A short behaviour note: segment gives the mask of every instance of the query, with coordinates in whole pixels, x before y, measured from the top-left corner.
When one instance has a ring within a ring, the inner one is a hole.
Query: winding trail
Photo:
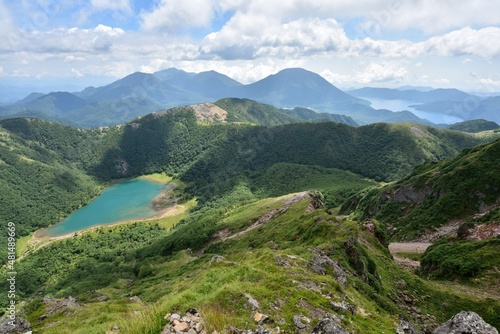
[[[411,253],[420,254],[424,253],[427,248],[433,244],[422,242],[408,242],[404,243],[397,242],[389,244],[389,250],[393,257],[395,262],[401,265],[406,268],[411,269],[416,269],[420,267],[420,262],[413,260],[397,256],[397,254],[402,253]]]

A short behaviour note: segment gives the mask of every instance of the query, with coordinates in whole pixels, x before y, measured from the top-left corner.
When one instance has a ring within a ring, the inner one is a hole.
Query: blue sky
[[[59,84],[63,88],[68,84],[97,85],[106,83],[136,71],[151,72],[173,67],[192,72],[216,70],[244,83],[253,82],[287,67],[301,67],[317,72],[340,88],[368,86],[391,87],[414,85],[441,87],[455,87],[469,91],[500,92],[500,1],[428,0],[314,0],[150,0],[144,1],[122,0],[30,0],[10,1],[0,0],[0,22],[4,31],[0,39],[0,85],[28,82],[38,86]]]

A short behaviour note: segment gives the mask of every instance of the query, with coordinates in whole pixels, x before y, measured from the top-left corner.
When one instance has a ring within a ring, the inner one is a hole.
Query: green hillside
[[[124,333],[160,333],[166,323],[165,314],[196,308],[204,318],[207,331],[221,331],[232,326],[241,329],[254,329],[260,326],[271,330],[277,327],[288,334],[309,331],[328,313],[333,314],[339,325],[351,333],[393,333],[399,322],[399,316],[404,316],[422,330],[430,330],[463,309],[473,310],[494,326],[499,326],[500,302],[472,296],[453,288],[453,284],[437,284],[422,279],[396,266],[385,247],[379,240],[378,227],[372,232],[359,223],[331,215],[318,203],[316,194],[299,193],[278,198],[270,198],[231,208],[207,208],[193,213],[169,232],[152,222],[101,230],[55,243],[42,249],[22,260],[17,266],[21,298],[27,302],[22,311],[38,333],[103,333],[117,327]],[[255,312],[265,314],[269,320],[259,325],[252,317]],[[0,287],[4,288],[5,280],[1,280]]]
[[[484,131],[492,130],[496,130],[500,128],[498,124],[492,121],[488,121],[483,119],[478,119],[474,120],[466,121],[453,124],[448,127],[449,129],[467,132],[472,133],[476,133]]]
[[[270,168],[283,168],[286,164],[310,166],[304,170],[306,174],[314,168],[314,179],[330,176],[332,168],[350,171],[364,177],[381,181],[390,181],[408,173],[415,166],[427,161],[434,161],[455,155],[463,149],[487,141],[490,137],[472,135],[411,124],[376,124],[356,128],[334,122],[292,124],[275,127],[266,127],[242,124],[199,123],[190,108],[178,108],[174,111],[151,114],[126,125],[109,128],[84,130],[33,119],[16,119],[0,121],[4,140],[1,171],[5,176],[2,181],[6,190],[16,196],[29,189],[29,207],[40,208],[45,218],[21,217],[25,200],[13,201],[4,197],[2,209],[5,220],[19,219],[27,226],[45,226],[58,220],[75,208],[84,204],[108,181],[158,172],[165,172],[179,178],[188,185],[187,196],[196,196],[202,201],[210,201],[242,185],[258,193],[269,195],[279,195],[294,191],[306,190],[304,181],[295,186],[285,182],[281,185],[275,182],[270,189],[262,189],[264,180],[271,175]],[[55,185],[63,189],[65,185],[71,196],[62,196],[49,199],[42,194]],[[43,171],[50,173],[47,177],[29,181]],[[67,175],[63,179],[54,175]]]
[[[165,314],[195,308],[204,316],[207,330],[252,329],[262,326],[270,330],[277,327],[287,333],[308,332],[329,313],[335,314],[339,326],[352,333],[393,333],[402,315],[425,333],[463,309],[475,311],[494,326],[499,326],[500,303],[492,287],[497,276],[492,271],[497,264],[496,243],[490,239],[482,244],[460,239],[437,243],[422,257],[422,273],[433,278],[486,279],[465,283],[479,295],[464,291],[459,283],[429,281],[401,268],[393,260],[386,246],[387,237],[412,237],[430,227],[438,226],[448,219],[463,219],[489,207],[489,213],[474,217],[473,225],[498,219],[498,210],[490,207],[499,200],[498,159],[500,140],[484,144],[499,134],[470,134],[412,124],[377,124],[355,127],[333,122],[285,124],[269,127],[254,124],[260,120],[268,123],[276,114],[263,110],[241,122],[201,122],[191,107],[181,107],[144,116],[122,126],[85,130],[34,119],[0,120],[1,220],[16,222],[20,237],[55,222],[86,203],[111,181],[153,173],[166,173],[182,186],[177,190],[178,201],[193,210],[145,222],[88,231],[66,239],[53,242],[38,249],[31,246],[16,266],[20,316],[29,320],[37,333],[106,333],[116,326],[124,333],[160,333],[166,323]],[[348,207],[358,209],[351,219],[337,214],[339,205],[359,191]],[[420,206],[410,201],[419,190],[434,200],[423,198]],[[251,319],[256,310],[270,319],[258,325]],[[459,265],[449,255],[459,251],[463,257]],[[466,257],[486,259],[479,268]],[[7,292],[7,281],[1,273],[0,288]],[[7,294],[0,295],[0,306],[7,307]],[[258,301],[258,306],[249,304],[249,296]],[[441,275],[452,267],[454,276]],[[375,217],[379,220],[365,224],[366,219]],[[376,181],[393,182],[377,186]]]
[[[464,151],[456,157],[437,163],[427,163],[415,168],[410,175],[398,182],[371,189],[351,200],[344,208],[344,212],[354,209],[360,218],[374,217],[385,223],[391,224],[395,229],[395,236],[400,238],[404,236],[411,238],[429,230],[458,219],[466,221],[472,218],[477,214],[494,218],[500,198],[500,171],[498,161],[500,154],[500,140]]]

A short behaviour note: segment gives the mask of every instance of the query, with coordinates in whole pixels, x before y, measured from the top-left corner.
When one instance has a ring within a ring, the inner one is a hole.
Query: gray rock
[[[276,256],[276,262],[278,266],[286,267],[290,267],[291,265],[289,261],[284,258],[280,256]]]
[[[324,275],[326,274],[326,270],[323,267],[316,263],[309,263],[307,266],[309,269],[317,273],[318,274]]]
[[[173,323],[174,320],[180,320],[181,318],[181,316],[179,314],[175,313],[171,315],[169,319],[169,322],[172,323]]]
[[[309,323],[308,319],[307,319],[303,316],[293,316],[293,322],[295,326],[299,329],[303,329],[307,327],[309,325],[303,323],[303,320],[308,323]]]
[[[211,259],[210,258],[209,263],[215,262],[217,263],[225,260],[225,257],[220,255],[216,255],[218,254],[214,255],[213,255]]]
[[[16,315],[15,320],[12,320],[8,317],[4,317],[0,319],[0,333],[6,334],[10,334],[25,333],[29,331],[31,331],[32,327],[30,323],[26,320]]]
[[[260,305],[258,301],[255,299],[249,294],[244,294],[247,299],[247,304],[254,310],[255,310],[259,309]]]
[[[108,300],[108,297],[104,295],[98,297],[98,301],[99,301],[103,302]]]
[[[349,312],[353,315],[355,315],[356,311],[356,306],[355,306],[344,301],[340,302],[330,301],[330,303],[332,307],[333,310],[337,312]]]
[[[328,318],[323,318],[313,329],[311,333],[312,334],[351,334],[347,331],[336,322],[332,319]]]
[[[326,267],[332,268],[333,273],[337,281],[344,286],[347,286],[348,283],[347,276],[342,268],[338,263],[327,256],[323,253],[322,255],[320,250],[315,250],[316,253],[321,253],[315,255],[313,261],[308,264],[308,268],[319,274],[326,275]]]
[[[493,327],[485,322],[477,313],[471,312],[462,311],[443,324],[434,331],[434,334],[498,334],[498,331]]]
[[[400,322],[397,328],[396,329],[396,333],[399,334],[419,334],[419,333],[413,326],[409,321],[409,320],[401,316],[400,318]]]

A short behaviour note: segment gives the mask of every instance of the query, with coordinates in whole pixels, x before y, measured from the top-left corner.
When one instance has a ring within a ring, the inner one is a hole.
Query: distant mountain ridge
[[[378,110],[371,107],[369,102],[361,98],[363,94],[369,96],[380,94],[394,98],[399,94],[405,97],[412,97],[413,101],[422,102],[437,101],[444,97],[456,101],[469,95],[457,90],[434,90],[426,92],[415,90],[362,89],[353,91],[354,96],[339,89],[318,74],[301,68],[289,68],[250,84],[243,84],[223,74],[213,71],[192,73],[172,68],[152,73],[136,72],[102,87],[88,87],[80,92],[60,92],[43,95],[33,94],[13,105],[0,107],[0,118],[10,118],[21,114],[48,119],[57,119],[63,123],[86,127],[107,126],[125,123],[137,117],[160,110],[180,106],[211,102],[224,98],[245,98],[272,105],[278,108],[292,109],[296,107],[309,108],[322,113],[329,113],[350,116],[357,124],[367,124],[379,122],[413,122],[433,126],[432,122],[420,118],[408,111],[396,112],[388,110]]]
[[[424,91],[416,89],[402,89],[380,88],[368,87],[349,91],[349,94],[361,98],[373,98],[393,100],[404,100],[422,103],[441,101],[454,101],[461,102],[467,99],[476,97],[475,96],[456,89],[433,89]]]

